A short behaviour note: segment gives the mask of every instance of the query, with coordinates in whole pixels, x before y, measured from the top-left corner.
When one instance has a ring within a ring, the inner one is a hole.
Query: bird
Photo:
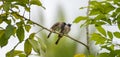
[[[59,35],[58,34],[58,38],[56,42],[55,41],[56,46],[60,40],[63,36],[64,34],[68,34],[70,32],[71,28],[71,24],[67,24],[63,27],[65,28],[62,28]]]
[[[48,39],[52,33],[53,32],[55,31],[59,31],[67,24],[64,22],[58,22],[54,24],[50,29],[52,32],[50,32],[47,37]]]

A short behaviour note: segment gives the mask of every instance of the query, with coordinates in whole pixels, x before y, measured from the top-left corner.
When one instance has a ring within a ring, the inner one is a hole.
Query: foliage
[[[25,33],[28,32],[28,34],[30,30],[33,24],[34,23],[30,20],[31,19],[24,16],[25,13],[29,13],[30,15],[31,5],[42,6],[40,7],[44,8],[42,5],[41,1],[37,0],[0,0],[0,3],[2,3],[0,6],[0,12],[1,10],[0,17],[0,24],[6,24],[6,26],[0,26],[1,30],[0,28],[0,47],[3,47],[7,45],[8,44],[8,40],[12,37],[10,36],[17,37],[19,41],[17,45],[10,51],[6,54],[6,57],[15,57],[13,56],[25,57],[31,54],[32,50],[33,49],[36,53],[40,54],[40,48],[41,50],[40,46],[39,48],[40,44],[38,40],[35,40],[35,37],[36,33],[32,33],[28,36],[30,37],[26,39],[25,37]],[[23,43],[21,42],[25,41],[24,46],[24,51],[16,50],[14,49],[16,48],[18,44]],[[21,14],[20,11],[22,10],[19,8],[23,8],[24,12],[24,13]],[[43,46],[42,48],[44,48]],[[6,28],[3,28],[4,27]]]
[[[67,57],[65,56],[72,57],[74,54],[76,45],[73,43],[69,43],[73,45],[67,45],[69,44],[62,45],[64,47],[61,47],[61,45],[60,44],[56,46],[57,45],[52,44],[52,46],[50,42],[50,45],[46,39],[46,35],[47,36],[45,32],[45,31],[42,30],[43,29],[49,30],[45,28],[37,23],[34,22],[30,19],[31,7],[33,5],[39,6],[45,9],[45,7],[43,7],[41,1],[37,0],[0,0],[0,3],[3,3],[1,4],[0,5],[0,25],[4,24],[7,26],[0,26],[0,47],[3,48],[7,45],[8,45],[8,42],[10,38],[14,38],[13,37],[18,39],[18,43],[14,46],[15,47],[6,53],[6,57],[27,57],[31,55],[32,51],[36,53],[35,55],[33,53],[34,57],[36,54],[39,56],[43,56],[43,55],[47,57],[51,56],[51,53],[54,53],[54,57],[58,56]],[[32,29],[33,25],[38,25],[36,26],[43,28],[39,31],[30,33],[32,32],[30,30]],[[19,44],[23,43],[24,43],[23,46],[24,46],[24,50],[16,50],[16,48]],[[65,21],[63,14],[61,10],[61,7],[59,11],[61,13],[60,16],[61,14],[60,19],[62,16],[62,20],[64,19]],[[27,17],[24,15],[26,14],[30,15]],[[38,36],[36,35],[40,32],[40,36]],[[40,20],[40,24],[45,22],[41,21]],[[29,33],[29,35],[26,35],[26,33]],[[63,41],[64,43],[68,41]],[[71,55],[66,55],[66,54],[70,54]],[[46,47],[48,46],[49,48]],[[41,19],[43,19],[42,17]],[[57,38],[56,36],[55,38]],[[68,38],[67,40],[69,40]],[[46,51],[47,49],[47,53]],[[58,49],[59,48],[61,49]],[[63,55],[60,55],[61,54]]]
[[[6,57],[13,57],[17,56],[22,57],[28,57],[31,53],[33,51],[37,53],[39,56],[41,53],[41,49],[42,51],[42,52],[46,52],[46,46],[39,37],[35,37],[37,32],[35,33],[31,33],[27,39],[24,37],[26,36],[25,33],[27,32],[29,33],[32,26],[36,23],[32,21],[31,22],[30,15],[28,18],[24,16],[25,13],[29,13],[30,14],[31,9],[31,5],[34,5],[39,6],[45,9],[42,5],[41,1],[37,0],[0,0],[0,7],[0,25],[2,24],[6,24],[6,26],[0,26],[0,46],[1,48],[7,45],[8,44],[8,40],[13,36],[14,37],[18,37],[16,38],[20,41],[13,47],[15,48],[11,49],[12,50],[6,53]],[[94,41],[95,41],[96,45],[100,45],[101,50],[104,49],[108,50],[110,52],[105,52],[99,53],[98,51],[97,57],[107,57],[105,56],[112,57],[120,57],[120,51],[119,49],[115,49],[115,46],[119,46],[120,44],[113,44],[112,42],[114,38],[120,38],[120,32],[118,31],[114,32],[108,31],[103,28],[104,25],[109,25],[111,26],[115,24],[118,28],[120,31],[120,0],[102,0],[104,1],[91,0],[89,3],[91,4],[87,6],[89,7],[83,7],[79,9],[89,8],[88,9],[89,12],[87,16],[80,16],[76,18],[73,22],[76,23],[78,23],[82,21],[86,21],[81,25],[81,27],[84,26],[94,25],[98,32],[99,33],[94,33],[92,34],[90,39]],[[15,50],[15,49],[18,45],[19,44],[21,43],[24,42],[24,51],[19,50]],[[78,54],[74,56],[77,57],[85,57],[85,55],[83,54]],[[21,15],[20,12],[20,8],[23,8],[24,11]],[[96,56],[90,55],[88,56],[90,57],[94,57]],[[63,50],[57,50],[61,52]],[[51,48],[55,49],[53,47],[49,47]],[[37,25],[41,27],[40,25],[36,24]],[[64,48],[64,47],[66,48],[66,46],[62,47]],[[67,50],[69,50],[71,48],[67,49]],[[67,45],[69,44],[65,44]],[[69,46],[67,47],[68,48]]]
[[[116,51],[115,46],[120,45],[120,44],[116,44],[118,45],[112,43],[113,39],[116,38],[120,38],[120,33],[119,31],[113,32],[105,30],[102,26],[109,25],[109,26],[116,25],[117,25],[118,29],[120,29],[120,0],[100,0],[102,1],[94,0],[90,0],[89,4],[90,3],[89,7],[88,5],[89,10],[89,14],[87,16],[83,16],[77,17],[74,21],[74,23],[78,23],[84,20],[85,22],[80,26],[84,26],[82,25],[86,26],[90,25],[94,25],[98,32],[99,33],[94,33],[92,34],[90,39],[96,42],[96,46],[97,45],[99,44],[101,48],[101,50],[104,49],[108,50],[110,52],[105,52],[99,53],[98,51],[98,55],[95,56],[100,57],[118,57],[120,56],[119,49],[117,50]],[[84,7],[80,8],[82,9],[86,8]]]

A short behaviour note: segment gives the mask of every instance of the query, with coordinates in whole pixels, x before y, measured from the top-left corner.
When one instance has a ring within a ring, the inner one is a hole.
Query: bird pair
[[[58,35],[58,38],[56,42],[54,43],[57,44],[58,44],[59,40],[63,37],[64,34],[68,34],[71,29],[71,24],[67,24],[64,22],[58,22],[56,23],[50,28],[52,32],[51,32],[48,34],[48,39],[52,33],[53,32],[56,31],[57,31],[61,34]]]

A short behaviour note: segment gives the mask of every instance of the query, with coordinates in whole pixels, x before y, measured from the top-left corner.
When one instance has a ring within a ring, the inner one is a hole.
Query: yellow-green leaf
[[[6,27],[5,34],[6,38],[8,38],[14,33],[14,29],[15,27],[11,25],[9,25]]]
[[[35,33],[31,33],[29,37],[30,39],[34,39]]]
[[[40,47],[38,41],[32,39],[28,39],[30,43],[32,46],[33,50],[39,54],[40,54]]]
[[[113,33],[115,37],[120,38],[120,32],[115,32]]]
[[[42,51],[46,52],[47,47],[43,41],[39,38],[38,39],[39,44],[40,43]]]
[[[0,45],[1,47],[5,46],[8,42],[8,40],[10,37],[14,32],[14,26],[10,25],[9,24],[6,28],[5,32],[1,31],[0,41]]]
[[[22,57],[28,57],[24,54],[20,54],[17,56]]]
[[[85,16],[80,16],[76,18],[73,22],[73,23],[77,23],[83,20],[89,19]]]
[[[108,31],[107,33],[110,39],[114,38],[113,37],[112,32]]]
[[[10,51],[6,53],[6,57],[13,57],[18,55],[22,53],[23,53],[23,51],[17,50],[12,50],[14,51]]]
[[[93,33],[91,38],[89,39],[96,41],[96,44],[104,44],[106,40],[106,39],[99,34],[97,33]]]
[[[0,30],[0,39],[5,32],[4,30]]]
[[[31,26],[29,25],[25,25],[25,28],[27,32],[29,32],[31,28]]]
[[[27,39],[24,44],[24,51],[26,55],[29,55],[31,53],[32,49],[32,47],[28,40],[29,39]]]
[[[42,6],[41,2],[38,0],[31,0],[30,3],[31,4],[35,5]]]
[[[3,9],[7,12],[8,12],[11,6],[12,5],[8,2],[5,2],[3,5]]]
[[[24,39],[24,34],[25,36],[24,31],[24,30],[22,26],[18,27],[18,28],[16,32],[17,36],[19,40],[19,42],[22,42]]]
[[[106,36],[106,32],[103,27],[102,29],[102,26],[96,26],[96,28],[99,32],[105,36]]]

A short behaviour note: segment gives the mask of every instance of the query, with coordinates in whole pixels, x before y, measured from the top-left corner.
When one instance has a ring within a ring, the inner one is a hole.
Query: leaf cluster
[[[108,31],[103,28],[103,24],[104,26],[107,25],[111,26],[113,25],[117,25],[117,26],[120,31],[120,0],[101,0],[103,1],[92,0],[91,2],[90,0],[90,5],[87,6],[89,7],[83,7],[79,9],[89,8],[89,12],[87,16],[80,16],[78,17],[72,22],[77,23],[84,21],[82,25],[81,26],[81,27],[85,26],[94,25],[98,32],[99,33],[94,33],[92,34],[90,39],[94,41],[95,41],[96,45],[100,45],[102,51],[102,49],[106,49],[111,52],[108,52],[98,53],[98,55],[96,56],[101,57],[107,57],[105,56],[112,57],[119,57],[120,55],[119,51],[120,51],[120,50],[118,50],[114,49],[116,48],[114,47],[118,45],[112,43],[112,42],[114,38],[118,38],[119,40],[120,36],[120,32],[118,31],[114,32]]]
[[[19,41],[17,45],[10,51],[6,54],[6,57],[15,57],[13,56],[25,57],[30,55],[33,49],[36,53],[40,54],[41,44],[39,41],[41,40],[39,39],[40,40],[35,40],[35,34],[37,33],[31,33],[27,39],[25,39],[25,33],[27,32],[29,33],[32,26],[33,26],[33,22],[31,20],[30,22],[30,17],[28,18],[24,16],[26,13],[30,14],[31,6],[31,5],[42,6],[40,7],[44,8],[42,5],[41,1],[37,0],[0,0],[0,3],[2,3],[0,6],[0,24],[6,24],[6,26],[0,26],[1,30],[0,28],[0,46],[1,48],[7,45],[9,40],[11,37],[12,36],[16,38],[18,38]],[[24,46],[24,51],[16,50],[15,49],[18,45],[19,44],[23,42],[24,41],[25,41]],[[24,9],[24,11],[22,14],[19,12],[23,11]],[[46,46],[42,47],[42,48],[46,48],[44,47]],[[20,9],[23,8],[23,10]],[[3,28],[4,27],[6,28]]]

